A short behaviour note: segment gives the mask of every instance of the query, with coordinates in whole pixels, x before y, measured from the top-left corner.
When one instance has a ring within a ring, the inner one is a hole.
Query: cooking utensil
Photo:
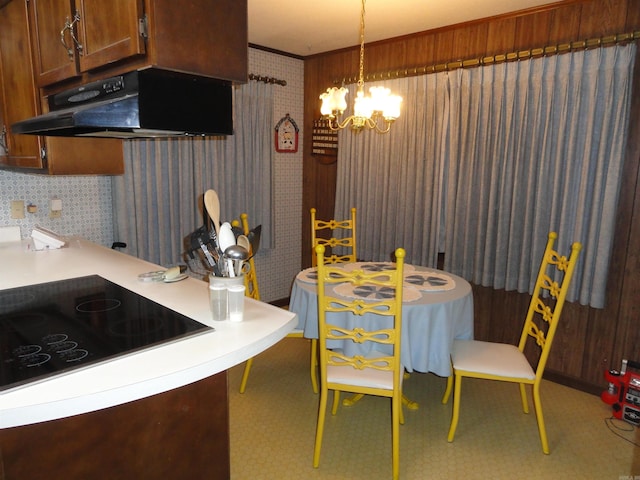
[[[229,222],[224,222],[220,227],[220,233],[218,239],[220,251],[225,252],[231,246],[236,246],[236,241]],[[225,256],[224,257],[226,260],[226,267],[227,275],[231,277],[235,276],[233,265],[233,261]]]
[[[250,253],[251,251],[251,256],[255,256],[259,248],[260,243],[261,231],[262,226],[258,225],[253,229],[249,232],[247,236],[251,246]]]
[[[234,275],[238,275],[238,276],[242,274],[243,266],[244,261],[249,257],[249,251],[244,247],[240,245],[231,245],[225,250],[224,255],[225,257],[234,263],[232,268]]]
[[[205,207],[213,225],[216,234],[219,238],[220,232],[220,205],[219,198],[215,190],[210,189],[205,192],[204,197],[204,201]]]
[[[251,245],[247,236],[242,234],[237,237],[236,241],[237,245],[242,247],[247,250],[247,252],[251,253]]]
[[[202,240],[201,238],[198,238],[198,241],[202,250],[210,265],[213,267],[216,263],[213,257],[209,251],[206,245]]]
[[[219,246],[221,251],[225,252],[228,247],[236,244],[236,240],[234,235],[232,231],[230,223],[224,222],[220,227],[220,231],[218,237]]]
[[[243,234],[244,233],[241,227],[232,225],[232,230],[237,240],[238,236]]]

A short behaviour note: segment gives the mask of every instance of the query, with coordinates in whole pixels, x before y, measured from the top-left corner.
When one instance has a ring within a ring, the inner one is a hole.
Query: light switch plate
[[[11,201],[11,218],[16,219],[21,219],[25,217],[24,208],[24,201],[20,200],[13,200],[15,201]]]

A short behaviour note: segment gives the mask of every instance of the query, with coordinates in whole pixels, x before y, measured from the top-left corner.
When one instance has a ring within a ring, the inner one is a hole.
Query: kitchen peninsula
[[[139,281],[138,274],[158,270],[158,266],[72,236],[62,249],[35,251],[28,241],[0,244],[0,293],[19,293],[23,287],[95,275],[207,327],[195,333],[79,368],[0,390],[0,471],[7,480],[15,478],[137,478],[229,478],[229,458],[227,382],[226,370],[256,355],[281,340],[298,323],[294,313],[246,298],[244,322],[213,322],[210,317],[207,283],[191,278],[172,283]]]

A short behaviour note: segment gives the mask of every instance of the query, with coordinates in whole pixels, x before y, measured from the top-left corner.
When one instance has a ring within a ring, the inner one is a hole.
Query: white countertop
[[[37,251],[30,249],[30,242],[0,243],[0,290],[96,274],[106,279],[215,329],[216,330],[130,354],[99,364],[0,392],[0,429],[61,418],[106,408],[160,393],[195,382],[241,363],[272,346],[286,336],[297,324],[296,314],[246,297],[244,322],[212,321],[209,308],[207,283],[191,278],[174,283],[140,282],[137,277],[141,273],[162,269],[156,265],[72,236],[63,249]]]

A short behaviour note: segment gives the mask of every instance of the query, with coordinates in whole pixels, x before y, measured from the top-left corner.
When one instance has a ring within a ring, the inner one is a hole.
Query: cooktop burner
[[[107,360],[129,353],[211,330],[213,329],[115,284],[97,275],[65,280],[0,291],[0,391]]]

